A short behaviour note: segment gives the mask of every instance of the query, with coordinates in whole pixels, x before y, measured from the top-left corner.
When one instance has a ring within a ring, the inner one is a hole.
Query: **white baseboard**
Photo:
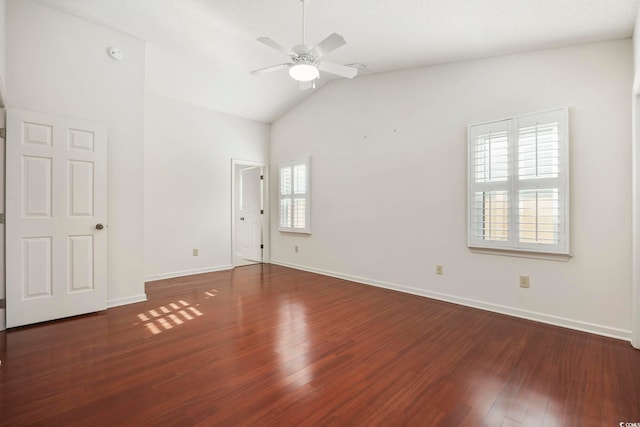
[[[300,270],[311,272],[369,285],[416,295],[475,308],[548,324],[552,325],[627,341],[631,341],[631,331],[576,320],[517,308],[447,294],[394,284],[356,276],[295,264],[277,260],[271,260],[271,263]]]
[[[233,268],[233,266],[229,264],[230,265],[225,265],[210,267],[188,270],[150,275],[144,277],[145,282],[186,276],[197,274],[229,270]]]
[[[107,301],[107,308],[111,308],[130,304],[134,303],[143,302],[147,301],[147,297],[146,294],[142,294],[129,297],[112,299]]]

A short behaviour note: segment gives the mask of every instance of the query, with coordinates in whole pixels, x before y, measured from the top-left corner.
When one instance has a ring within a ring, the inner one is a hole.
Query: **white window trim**
[[[278,230],[282,232],[304,234],[311,234],[311,168],[310,170],[311,160],[310,156],[298,160],[288,161],[280,163],[278,169]],[[293,183],[292,186],[292,195],[284,197],[281,193],[281,184],[282,168],[292,168],[298,165],[305,165],[306,171],[306,192],[304,193],[305,201],[305,228],[284,227],[280,224],[281,212],[281,205],[280,201],[284,198],[290,198],[292,201],[292,217],[294,213],[293,204],[294,193],[293,192]]]
[[[467,135],[467,226],[468,246],[472,252],[490,254],[558,260],[567,260],[571,256],[570,249],[570,200],[569,121],[568,108],[564,107],[518,116],[469,125]],[[523,243],[518,241],[516,224],[518,223],[517,202],[513,197],[519,187],[513,178],[516,172],[517,154],[512,154],[518,141],[512,137],[518,134],[517,121],[533,116],[551,113],[560,113],[564,122],[559,134],[563,141],[560,145],[561,167],[562,172],[559,177],[558,189],[563,194],[559,218],[562,229],[562,238],[559,244],[551,246],[535,243]],[[478,185],[473,181],[474,177],[472,140],[474,134],[473,129],[480,126],[496,124],[500,122],[508,122],[510,160],[508,186],[510,199],[509,228],[510,232],[508,242],[475,239],[473,226],[474,214],[473,194]]]

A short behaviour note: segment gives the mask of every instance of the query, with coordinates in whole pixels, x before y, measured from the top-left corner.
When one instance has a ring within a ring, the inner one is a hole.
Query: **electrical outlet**
[[[296,244],[296,246],[294,246],[294,251],[295,253],[299,253],[299,248]]]
[[[441,265],[437,265],[436,268],[436,274],[439,275],[443,275],[443,266]]]
[[[199,252],[197,248],[194,248],[193,251],[193,256],[198,256],[199,254]]]
[[[520,276],[519,281],[519,286],[522,288],[529,288],[530,284],[530,281],[529,276]]]

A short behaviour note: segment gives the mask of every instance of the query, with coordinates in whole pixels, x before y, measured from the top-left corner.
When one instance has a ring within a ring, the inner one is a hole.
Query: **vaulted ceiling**
[[[251,70],[288,61],[283,54],[255,41],[258,36],[267,36],[287,47],[301,43],[302,3],[298,0],[36,0],[40,3],[123,32],[147,41],[147,90],[215,110],[268,123],[273,121],[304,98],[313,94],[314,90],[301,91],[285,70],[263,75],[250,75]],[[316,44],[334,31],[343,36],[348,44],[327,55],[326,60],[342,64],[363,63],[368,67],[361,75],[414,67],[563,46],[632,37],[639,0],[312,0],[308,0],[306,25],[307,43]],[[333,78],[323,72],[317,90]]]

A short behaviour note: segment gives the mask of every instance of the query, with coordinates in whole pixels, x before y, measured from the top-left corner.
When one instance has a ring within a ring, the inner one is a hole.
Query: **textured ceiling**
[[[250,70],[288,61],[286,56],[257,42],[258,36],[267,36],[287,47],[301,43],[301,0],[36,0],[40,3],[132,35],[149,42],[147,57],[147,87],[149,91],[224,112],[265,122],[273,121],[314,91],[300,91],[285,71],[256,76],[248,74]],[[325,60],[340,63],[363,63],[368,66],[364,74],[562,46],[632,37],[639,0],[309,0],[307,7],[307,43],[315,44],[334,31],[340,34],[347,40],[347,45],[329,54]],[[322,74],[320,87],[331,79]]]

